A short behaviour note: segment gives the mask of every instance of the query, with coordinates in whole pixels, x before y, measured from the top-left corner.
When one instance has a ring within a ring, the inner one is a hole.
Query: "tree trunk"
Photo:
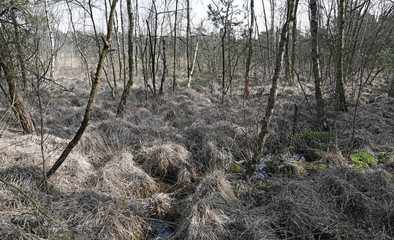
[[[61,155],[57,160],[50,170],[46,173],[46,177],[41,178],[37,185],[40,186],[52,176],[63,163],[67,157],[73,149],[78,143],[87,127],[91,116],[93,107],[96,97],[99,85],[101,78],[101,73],[104,66],[104,61],[107,54],[110,49],[112,40],[112,30],[113,26],[114,14],[116,8],[117,0],[113,0],[111,6],[110,15],[108,20],[107,29],[107,37],[102,36],[102,38],[104,45],[100,55],[97,67],[96,72],[92,80],[92,84],[91,88],[90,95],[86,108],[83,120],[75,136],[69,143]]]
[[[394,99],[394,78],[392,78],[391,83],[390,89],[388,95],[389,97],[393,97]]]
[[[195,65],[197,57],[199,45],[199,41],[197,38],[196,46],[193,59],[193,63],[192,63],[189,76],[188,81],[188,85],[186,86],[190,87],[191,83],[192,77],[194,70]]]
[[[122,117],[125,107],[127,98],[129,94],[131,87],[133,84],[134,73],[133,50],[134,46],[133,42],[134,24],[134,16],[132,10],[131,4],[131,0],[127,0],[127,11],[129,20],[128,39],[128,60],[129,78],[127,83],[123,91],[122,95],[117,111],[117,117]]]
[[[176,81],[176,71],[177,57],[177,53],[176,49],[177,45],[177,25],[178,7],[178,0],[176,0],[175,18],[174,27],[174,38],[173,55],[173,92],[175,92],[177,84]]]
[[[257,165],[260,161],[263,155],[264,151],[265,144],[267,139],[271,120],[274,112],[277,95],[277,91],[279,79],[283,64],[284,57],[284,53],[286,42],[288,42],[289,32],[292,23],[294,19],[294,15],[296,6],[296,0],[287,0],[287,10],[288,12],[286,21],[283,27],[281,32],[279,46],[279,50],[276,56],[276,62],[275,66],[274,75],[272,79],[272,85],[270,91],[267,107],[266,108],[265,117],[263,120],[259,137],[259,146],[255,152],[251,163],[248,167],[248,177],[251,178],[256,170]]]
[[[17,52],[17,58],[21,69],[21,73],[22,79],[23,89],[26,89],[27,82],[26,69],[25,64],[23,60],[23,54],[22,47],[20,42],[19,27],[16,18],[15,14],[15,10],[12,10],[11,13],[12,22],[14,27],[15,41],[15,45]]]
[[[248,51],[248,53],[246,61],[246,65],[245,82],[245,90],[244,88],[245,97],[247,97],[249,96],[250,88],[250,70],[251,60],[253,52],[252,43],[253,34],[254,24],[254,0],[251,0],[251,10],[250,8],[251,14],[251,19],[249,29],[249,36],[247,45]]]
[[[337,59],[336,65],[337,68],[336,85],[337,109],[341,111],[348,111],[347,106],[345,94],[344,81],[344,73],[343,75],[344,68],[344,64],[343,60],[344,56],[344,34],[345,12],[345,0],[338,0],[338,25],[337,48]]]
[[[319,58],[318,39],[318,29],[317,6],[317,0],[310,0],[310,4],[311,18],[310,22],[311,40],[311,55],[313,67],[313,71],[315,82],[315,94],[317,105],[316,107],[318,123],[321,129],[324,129],[325,114],[324,107],[324,103],[322,91],[321,80],[321,75]]]
[[[160,88],[159,90],[159,94],[163,94],[163,90],[165,81],[167,76],[167,68],[166,51],[166,43],[163,37],[162,42],[163,50],[162,54],[163,68],[163,74],[161,80]]]
[[[50,45],[50,78],[53,78],[54,74],[55,67],[54,48],[54,42],[53,31],[50,23],[49,14],[48,0],[46,0],[44,1],[45,7],[46,23],[47,23],[49,37]]]
[[[289,77],[290,83],[292,85],[296,84],[294,82],[294,72],[296,68],[295,65],[296,54],[297,38],[297,14],[298,4],[299,0],[296,0],[296,4],[295,8],[293,25],[292,30],[292,40],[291,59],[291,65],[290,63],[291,69]]]
[[[190,0],[186,0],[187,6],[187,10],[186,8],[187,14],[187,20],[186,37],[186,48],[187,66],[187,77],[189,80],[190,74],[190,39]]]
[[[12,61],[8,54],[8,50],[5,45],[3,41],[3,37],[4,36],[0,35],[0,67],[3,71],[4,76],[7,82],[9,90],[9,100],[13,110],[25,133],[31,133],[35,132],[35,128],[32,119],[20,97],[16,84],[15,76],[13,73],[12,65]],[[1,29],[0,32],[1,35]]]

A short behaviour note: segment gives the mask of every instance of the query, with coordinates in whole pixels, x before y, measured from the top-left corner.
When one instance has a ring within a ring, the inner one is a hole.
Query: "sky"
[[[208,5],[214,2],[218,3],[221,0],[190,0],[191,4],[191,8],[192,28],[195,28],[203,24],[203,27],[210,31],[214,28],[211,21],[208,18]],[[266,31],[265,25],[266,25],[264,18],[263,3],[264,2],[267,22],[267,26],[270,26],[271,16],[270,0],[255,0],[255,11],[257,27],[258,32]],[[305,32],[308,27],[309,23],[306,3],[301,0],[300,3],[298,13],[298,26],[300,26]],[[145,24],[144,20],[151,8],[152,0],[139,0],[140,25]],[[59,11],[60,8],[61,13],[57,15],[62,17],[60,27],[63,32],[70,30],[69,23],[69,15],[66,6],[60,7],[58,6],[55,11]],[[175,0],[156,0],[157,6],[159,12],[166,11],[175,11]],[[279,24],[281,25],[283,11],[285,0],[276,1],[275,18],[275,22],[276,28]],[[103,10],[95,10],[95,20],[100,31],[105,31],[105,19]],[[75,8],[73,17],[77,27],[81,25],[82,11]],[[234,5],[238,5],[239,9],[244,9],[243,7],[247,3],[247,8],[250,9],[250,0],[234,0]],[[186,5],[186,0],[179,0],[179,5],[178,9],[185,9]],[[181,24],[181,29],[185,24],[184,20]],[[248,16],[247,20],[245,20],[245,24],[250,21]],[[171,3],[165,6],[164,1]],[[172,13],[171,18],[173,22],[174,17]],[[126,5],[125,0],[123,0],[123,5]],[[136,2],[132,0],[133,6]],[[105,7],[97,5],[102,9]],[[96,0],[100,2],[104,0]],[[185,11],[180,11],[184,13],[185,15]]]

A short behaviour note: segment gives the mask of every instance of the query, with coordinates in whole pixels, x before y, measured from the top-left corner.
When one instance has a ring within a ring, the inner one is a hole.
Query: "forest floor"
[[[317,130],[312,82],[302,82],[302,87],[283,84],[279,88],[278,99],[262,166],[250,182],[244,180],[244,166],[256,146],[256,138],[267,101],[270,82],[254,83],[249,99],[243,100],[241,82],[222,104],[218,85],[212,93],[205,80],[199,80],[189,88],[182,82],[176,94],[172,94],[170,88],[156,99],[142,87],[134,87],[128,100],[124,117],[119,119],[115,115],[121,92],[120,88],[116,90],[114,100],[104,80],[98,94],[90,124],[80,142],[45,187],[38,189],[35,184],[42,175],[42,163],[45,158],[47,170],[54,163],[77,130],[82,119],[90,88],[87,80],[79,80],[76,73],[68,72],[54,84],[47,83],[41,93],[44,108],[43,141],[40,136],[40,114],[36,95],[26,96],[38,131],[33,135],[23,135],[12,113],[3,102],[0,106],[0,178],[7,182],[0,183],[0,239],[260,239],[394,239],[394,98],[388,98],[381,84],[374,83],[363,90],[354,123],[355,94],[348,92],[349,112],[338,112],[334,110],[330,92],[326,93],[326,107],[329,130],[324,132]],[[299,106],[296,125],[294,119],[294,104]],[[26,195],[22,194],[12,186],[18,186]]]

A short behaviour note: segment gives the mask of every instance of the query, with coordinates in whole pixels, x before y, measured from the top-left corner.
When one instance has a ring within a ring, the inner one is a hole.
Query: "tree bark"
[[[176,75],[177,53],[176,49],[177,45],[177,25],[178,7],[178,0],[176,0],[175,5],[176,3],[174,26],[174,38],[173,55],[173,92],[175,92],[177,84],[176,81]]]
[[[345,94],[344,81],[344,60],[343,62],[344,54],[344,35],[345,13],[345,0],[338,0],[338,25],[337,48],[337,54],[336,63],[337,67],[336,80],[336,85],[337,109],[341,111],[348,111],[347,106]]]
[[[166,43],[163,37],[162,42],[163,51],[162,53],[163,69],[163,73],[162,75],[160,87],[159,92],[159,94],[163,94],[164,90],[163,91],[165,81],[167,76],[167,66],[166,47]]]
[[[20,95],[17,88],[15,76],[13,73],[12,65],[12,61],[9,55],[9,50],[5,47],[4,39],[0,29],[0,69],[2,69],[3,73],[8,85],[9,93],[9,100],[13,110],[25,133],[31,133],[35,132],[35,127],[32,120],[30,115],[27,110],[23,102],[20,97]]]
[[[186,37],[186,47],[187,65],[187,77],[189,80],[190,74],[190,39],[190,0],[186,0],[187,6],[187,10],[186,8],[187,14],[187,20]]]
[[[22,79],[23,89],[26,89],[27,83],[26,69],[25,64],[23,60],[23,54],[22,47],[20,42],[19,27],[16,19],[15,10],[12,10],[11,13],[12,22],[14,27],[15,41],[15,45],[17,52],[17,58],[21,69],[21,73]]]
[[[314,80],[315,86],[315,96],[317,104],[316,108],[317,114],[318,123],[321,129],[324,129],[325,114],[324,107],[324,103],[321,82],[321,74],[319,58],[318,39],[318,29],[317,6],[317,0],[310,0],[309,4],[311,13],[310,27],[311,35],[311,54],[313,71],[315,82]]]
[[[73,149],[78,143],[87,127],[91,116],[93,107],[96,97],[101,77],[102,70],[104,66],[104,61],[107,54],[110,49],[111,44],[112,40],[112,30],[113,26],[114,14],[116,8],[117,0],[113,0],[111,6],[110,15],[108,20],[107,29],[107,34],[106,39],[103,35],[102,38],[104,45],[100,55],[97,67],[96,72],[92,80],[92,84],[91,88],[90,95],[86,108],[83,120],[76,134],[66,147],[62,154],[51,168],[46,174],[46,179],[45,177],[41,178],[37,185],[40,186],[52,176],[63,163],[67,157]]]
[[[297,38],[297,14],[298,4],[299,0],[297,0],[295,4],[296,4],[295,8],[293,25],[292,30],[292,40],[291,59],[291,69],[289,77],[290,81],[291,86],[292,85],[296,84],[294,82],[294,72],[296,68],[295,65],[296,54]]]
[[[132,11],[131,0],[127,0],[127,11],[129,20],[128,39],[128,60],[129,78],[127,83],[123,91],[122,95],[117,111],[117,117],[122,117],[124,112],[125,107],[127,98],[129,94],[132,84],[133,86],[134,70],[134,63],[133,52],[134,46],[133,42],[134,24],[134,15]]]
[[[277,90],[280,76],[283,64],[285,46],[288,41],[289,35],[289,31],[292,23],[294,19],[296,0],[287,0],[287,10],[288,12],[286,21],[283,27],[281,32],[279,46],[279,50],[276,56],[276,61],[274,73],[267,106],[266,107],[265,117],[263,120],[259,137],[259,145],[255,152],[251,163],[248,167],[248,177],[251,178],[255,172],[257,165],[260,161],[263,155],[264,151],[265,144],[268,136],[268,132],[270,127],[270,123],[274,112],[277,95]]]
[[[246,61],[246,65],[245,82],[245,90],[244,88],[245,97],[247,97],[249,96],[250,88],[250,70],[251,60],[253,52],[252,43],[253,34],[254,24],[254,17],[255,19],[254,12],[254,0],[251,0],[250,3],[251,3],[251,7],[250,12],[251,10],[251,19],[249,29],[249,34],[247,46],[248,50],[248,53]]]
[[[389,97],[393,97],[394,99],[394,78],[392,78],[391,83],[390,90],[388,94]]]
[[[194,53],[193,62],[191,66],[190,72],[188,80],[188,85],[186,86],[190,87],[191,85],[192,76],[193,74],[196,61],[198,52],[199,45],[199,41],[197,38],[196,47]]]

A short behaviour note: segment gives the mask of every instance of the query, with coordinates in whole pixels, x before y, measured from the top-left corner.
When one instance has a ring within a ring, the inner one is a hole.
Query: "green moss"
[[[268,191],[272,189],[272,186],[270,185],[265,185],[263,184],[259,186],[260,189],[264,191]]]
[[[262,198],[262,197],[258,190],[253,190],[253,195],[257,200],[261,200]]]
[[[391,161],[393,154],[391,153],[378,153],[376,156],[376,157],[378,161],[378,162],[383,164],[391,162]]]
[[[237,191],[241,190],[240,189],[236,184],[232,184],[233,189]]]
[[[302,135],[305,137],[308,137],[325,143],[328,142],[328,132],[315,132],[308,130],[304,130]]]
[[[326,153],[325,151],[313,151],[309,152],[308,156],[310,161],[316,161],[321,160]]]
[[[242,167],[238,164],[237,163],[233,163],[230,168],[230,171],[233,173],[238,173],[242,171]]]
[[[353,164],[361,168],[366,168],[374,166],[376,166],[376,162],[372,155],[367,152],[361,151],[357,151],[357,152],[351,155],[350,154],[350,159]]]
[[[323,164],[318,164],[310,163],[306,165],[307,170],[308,169],[317,170],[325,170],[329,167],[327,165]]]

